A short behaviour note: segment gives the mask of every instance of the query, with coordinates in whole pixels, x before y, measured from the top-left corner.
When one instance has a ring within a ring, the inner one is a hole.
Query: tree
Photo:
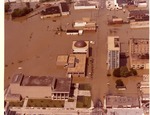
[[[130,71],[131,75],[137,76],[135,75],[137,75],[137,71],[135,69],[131,68],[130,67]]]
[[[121,66],[120,69],[120,76],[124,77],[128,77],[129,75],[129,71],[127,67],[125,66]]]
[[[121,79],[117,79],[119,80],[116,80],[116,87],[120,86],[124,86],[124,84],[122,80]]]
[[[120,74],[120,68],[116,68],[115,70],[114,68],[113,75],[116,77],[121,77]]]

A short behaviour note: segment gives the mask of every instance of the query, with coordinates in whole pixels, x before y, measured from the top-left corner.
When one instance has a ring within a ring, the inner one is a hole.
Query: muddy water
[[[117,27],[107,27],[107,19],[114,15],[126,19],[128,12],[124,13],[121,11],[109,11],[105,9],[95,10],[83,10],[75,11],[71,5],[71,15],[64,17],[62,17],[52,19],[47,19],[41,20],[39,14],[33,17],[28,19],[25,17],[17,19],[12,21],[7,15],[5,18],[5,76],[5,87],[7,87],[10,81],[12,75],[21,72],[27,75],[49,75],[59,77],[66,77],[66,71],[62,68],[58,68],[56,65],[56,60],[58,55],[63,54],[67,54],[71,53],[72,40],[91,40],[95,41],[95,45],[91,45],[93,53],[94,62],[94,74],[92,82],[89,80],[92,86],[92,94],[94,101],[98,98],[104,99],[103,98],[108,89],[107,82],[111,82],[114,87],[115,79],[107,77],[106,65],[107,53],[107,35],[120,35],[120,41],[123,42],[128,43],[129,38],[133,37],[136,38],[142,37],[143,38],[148,38],[148,29],[141,29],[131,30],[129,25],[124,25]],[[63,33],[60,35],[55,34],[57,28],[61,25],[63,29],[71,28],[74,21],[82,19],[82,17],[89,17],[97,22],[98,26],[98,31],[94,33],[86,33],[81,36],[68,36]],[[110,29],[117,29],[117,33],[110,33]],[[18,67],[23,67],[20,71]],[[130,81],[130,85],[133,83]],[[57,21],[53,22],[54,19]],[[128,50],[128,48],[125,49]],[[139,79],[136,80],[139,81]]]

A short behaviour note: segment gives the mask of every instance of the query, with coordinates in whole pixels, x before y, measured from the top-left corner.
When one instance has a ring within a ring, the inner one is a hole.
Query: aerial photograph
[[[149,102],[150,104],[149,85],[149,0],[3,0],[4,8],[4,90],[3,111],[4,115],[149,115]]]

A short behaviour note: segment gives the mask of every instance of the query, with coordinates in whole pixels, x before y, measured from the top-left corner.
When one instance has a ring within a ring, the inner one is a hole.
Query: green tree
[[[121,77],[120,74],[120,68],[116,68],[115,70],[114,68],[113,75],[116,77]]]
[[[137,71],[135,69],[131,68],[130,67],[130,71],[131,75],[137,76],[135,75],[137,75]]]
[[[127,67],[125,66],[121,66],[120,69],[120,76],[124,77],[128,77],[129,75],[129,71]]]
[[[116,80],[116,87],[119,86],[124,86],[124,84],[122,80],[121,79],[117,79],[119,80]]]

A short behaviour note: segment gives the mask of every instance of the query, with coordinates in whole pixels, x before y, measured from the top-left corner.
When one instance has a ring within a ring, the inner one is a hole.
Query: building
[[[69,76],[70,75],[74,77],[85,77],[86,65],[86,54],[70,54],[69,56],[70,60],[69,58],[69,64],[71,64],[67,69],[67,75]]]
[[[117,3],[119,7],[123,7],[123,6],[127,5],[127,1],[129,0],[116,0]]]
[[[149,21],[149,11],[147,10],[131,10],[129,13],[129,17],[127,17],[131,20],[129,21]]]
[[[84,0],[82,1],[76,1],[74,4],[74,8],[75,10],[88,9],[97,9],[98,7],[98,2],[94,1],[96,2],[92,1],[91,2],[89,1]]]
[[[87,57],[89,57],[89,41],[84,41],[81,40],[77,41],[73,41],[72,46],[72,50],[73,54],[86,54]]]
[[[60,99],[68,99],[69,97],[70,90],[71,84],[71,78],[57,78],[49,76],[26,76],[22,74],[17,74],[12,77],[12,81],[11,81],[9,89],[5,97],[5,100],[10,101],[16,100],[17,101],[21,98],[27,98],[25,97],[32,98],[43,98]]]
[[[145,75],[147,74],[143,75],[143,79],[140,83],[141,99],[141,103],[145,103],[150,101],[149,92],[149,75]]]
[[[129,48],[130,64],[131,68],[138,69],[149,69],[149,39],[139,38],[131,38],[129,42]]]
[[[133,97],[134,96],[128,96],[114,95],[107,95],[106,97],[105,95],[104,106],[106,109],[113,109],[117,108],[115,109],[120,108],[139,108],[140,107],[139,102],[139,100],[137,96]]]
[[[46,18],[57,17],[61,16],[61,12],[59,6],[52,6],[45,9],[46,10],[41,11],[41,19]]]
[[[120,47],[119,36],[108,36],[108,40],[107,38],[108,42],[108,46],[107,61],[107,65],[108,63],[107,69],[112,69],[119,68],[120,62]]]
[[[87,21],[81,20],[77,21],[75,21],[73,25],[74,28],[77,29],[81,29],[85,31],[88,30],[92,31],[90,30],[95,31],[96,31],[97,27],[96,22]]]
[[[65,2],[61,2],[60,4],[61,14],[64,15],[69,15],[70,14],[69,9],[69,7],[67,3]]]
[[[82,35],[83,34],[83,30],[72,29],[68,29],[66,32],[67,35]]]
[[[67,66],[68,64],[68,60],[69,56],[67,55],[61,55],[57,57],[57,60],[56,65],[59,66]]]
[[[134,0],[134,4],[138,7],[147,7],[148,5],[146,0]]]

